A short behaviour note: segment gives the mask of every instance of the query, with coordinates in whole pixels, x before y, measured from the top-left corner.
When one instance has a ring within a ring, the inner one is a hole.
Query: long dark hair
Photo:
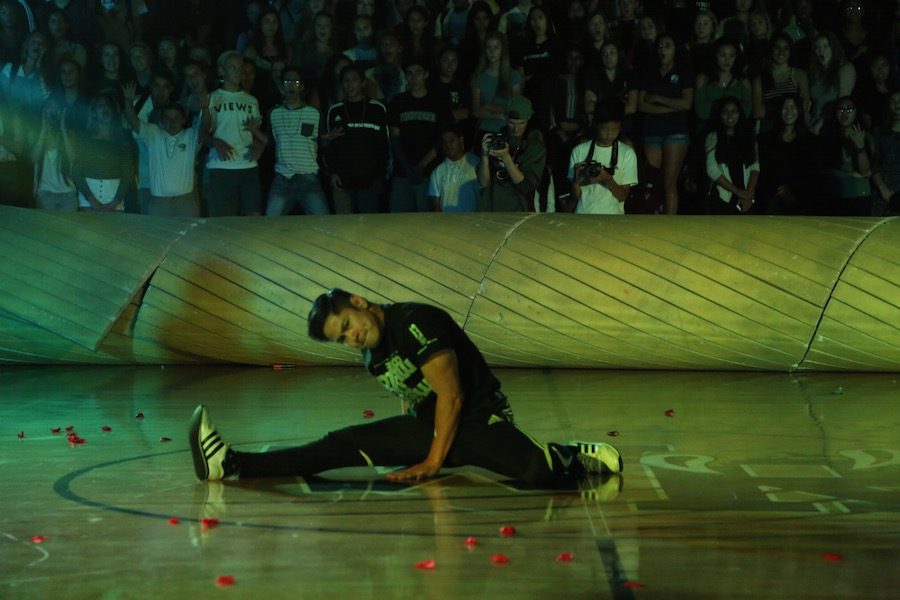
[[[730,165],[739,163],[746,166],[756,162],[757,158],[755,135],[752,124],[744,114],[739,100],[733,96],[726,96],[716,102],[711,115],[713,128],[717,136],[716,155],[717,162]],[[734,104],[737,108],[739,116],[733,135],[728,135],[721,117],[722,110],[728,104]]]
[[[732,66],[731,74],[735,80],[744,79],[746,62],[745,56],[739,44],[728,38],[724,37],[717,39],[713,44],[712,59],[707,66],[709,72],[705,73],[709,78],[710,82],[718,79],[718,54],[724,47],[731,46],[735,51],[735,60]]]
[[[547,34],[548,39],[556,37],[556,29],[553,16],[547,8],[539,5],[535,5],[529,10],[524,27],[524,34],[526,39],[532,42],[536,40],[535,34],[531,26],[531,21],[532,15],[535,11],[539,11],[544,14],[547,25],[546,36]]]
[[[784,133],[784,123],[781,116],[785,104],[789,99],[794,101],[798,111],[798,118],[794,126],[794,130],[798,137],[808,133],[805,122],[803,118],[803,102],[799,94],[789,94],[779,97],[775,106],[775,121],[774,130],[777,137]]]
[[[271,14],[275,16],[278,26],[273,42],[278,52],[278,56],[285,57],[287,54],[287,46],[280,16],[279,11],[270,5],[262,10],[260,14],[253,32],[253,36],[250,42],[256,50],[258,55],[262,58],[262,47],[264,40],[264,36],[262,30],[262,22],[265,17]]]

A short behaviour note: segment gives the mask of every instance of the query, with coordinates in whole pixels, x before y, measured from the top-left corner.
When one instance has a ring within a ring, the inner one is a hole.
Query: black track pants
[[[433,437],[433,423],[410,416],[399,416],[333,431],[316,441],[302,446],[259,453],[234,452],[234,464],[241,477],[283,477],[314,474],[335,468],[372,465],[389,466],[417,464],[427,457]],[[481,467],[522,482],[539,485],[563,484],[581,475],[581,466],[575,457],[575,450],[565,445],[539,443],[507,420],[496,418],[491,423],[476,421],[461,421],[453,444],[444,463],[446,467],[470,465]]]

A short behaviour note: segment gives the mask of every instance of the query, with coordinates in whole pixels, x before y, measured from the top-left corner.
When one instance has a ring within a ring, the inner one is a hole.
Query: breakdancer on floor
[[[308,316],[308,334],[316,340],[338,343],[361,350],[366,369],[388,389],[401,398],[404,410],[400,415],[331,432],[318,440],[302,446],[259,453],[240,452],[230,448],[211,423],[205,405],[197,406],[190,422],[189,438],[196,475],[201,480],[218,480],[234,476],[245,478],[307,476],[331,469],[355,466],[405,466],[386,477],[393,482],[420,481],[436,475],[442,467],[475,465],[528,484],[547,487],[565,487],[590,474],[616,474],[624,468],[619,453],[612,445],[596,442],[540,443],[515,425],[507,398],[477,347],[445,311],[433,306],[415,303],[377,304],[337,288],[317,297]]]

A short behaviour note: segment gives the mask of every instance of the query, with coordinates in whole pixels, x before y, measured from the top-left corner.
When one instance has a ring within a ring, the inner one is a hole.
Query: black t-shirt
[[[388,116],[389,126],[399,128],[399,143],[410,163],[415,163],[432,149],[438,150],[441,130],[451,119],[449,106],[436,95],[430,92],[418,98],[407,91],[393,98],[388,108]],[[426,169],[427,174],[442,160],[437,156]],[[401,165],[397,163],[396,168],[400,169]],[[408,173],[398,173],[404,176]]]
[[[331,142],[325,149],[325,161],[329,171],[339,174],[345,187],[357,189],[369,187],[372,183],[386,178],[389,147],[387,125],[387,111],[383,104],[375,100],[353,102],[339,102],[332,105],[326,113],[322,130],[331,132],[340,127],[344,128],[344,134]]]
[[[462,419],[485,417],[495,414],[512,420],[508,404],[500,389],[500,383],[492,373],[479,350],[463,331],[444,310],[429,305],[414,303],[399,303],[384,306],[384,328],[379,346],[373,349],[364,349],[362,353],[366,368],[388,390],[406,402],[410,413],[421,419],[434,420],[436,395],[421,372],[421,366],[437,353],[449,349],[455,351],[463,394]]]

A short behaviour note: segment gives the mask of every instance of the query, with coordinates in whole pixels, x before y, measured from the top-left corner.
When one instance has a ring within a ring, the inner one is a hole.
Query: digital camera
[[[502,149],[508,145],[508,140],[507,136],[501,133],[496,134],[492,135],[489,141],[489,148],[494,151]]]
[[[594,178],[600,175],[606,168],[600,163],[595,161],[586,162],[583,171],[584,177],[589,178]]]

